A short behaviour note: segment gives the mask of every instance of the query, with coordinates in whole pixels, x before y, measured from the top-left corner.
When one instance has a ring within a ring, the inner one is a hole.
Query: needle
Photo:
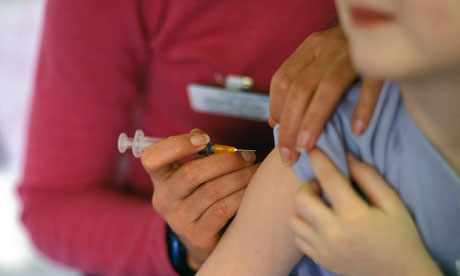
[[[238,149],[234,147],[230,146],[216,144],[212,145],[211,143],[208,143],[205,148],[198,153],[198,154],[203,155],[208,155],[214,153],[234,153],[240,151],[254,152],[257,150],[242,149]]]

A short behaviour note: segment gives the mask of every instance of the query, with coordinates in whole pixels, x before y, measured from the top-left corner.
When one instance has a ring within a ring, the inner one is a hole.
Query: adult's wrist
[[[189,268],[195,271],[197,271],[202,264],[202,262],[201,261],[196,259],[191,256],[187,255],[187,263]]]
[[[195,275],[196,271],[193,270],[189,265],[186,248],[179,238],[169,226],[170,225],[166,225],[166,237],[168,248],[168,254],[170,262],[175,271],[180,275],[185,276],[190,276]]]

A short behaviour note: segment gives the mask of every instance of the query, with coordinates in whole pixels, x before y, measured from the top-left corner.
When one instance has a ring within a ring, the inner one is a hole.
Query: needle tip
[[[256,152],[256,150],[242,149],[237,149],[237,151],[243,151],[252,152]]]

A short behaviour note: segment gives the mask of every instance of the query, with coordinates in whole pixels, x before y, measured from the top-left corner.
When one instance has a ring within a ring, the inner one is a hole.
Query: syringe
[[[163,138],[151,137],[145,136],[142,130],[136,130],[134,138],[129,138],[125,133],[121,133],[118,140],[118,148],[120,153],[124,153],[127,149],[131,148],[134,156],[139,158],[144,150],[151,145],[165,139]],[[214,153],[235,153],[239,151],[247,151],[254,152],[257,150],[238,149],[231,146],[221,145],[208,143],[205,148],[201,150],[198,154],[203,155],[208,155]]]
[[[127,149],[131,148],[134,156],[138,158],[142,155],[142,153],[145,149],[151,145],[164,139],[163,138],[151,137],[145,136],[142,130],[136,130],[134,138],[130,138],[124,133],[120,133],[118,141],[118,148],[120,153],[124,153]]]

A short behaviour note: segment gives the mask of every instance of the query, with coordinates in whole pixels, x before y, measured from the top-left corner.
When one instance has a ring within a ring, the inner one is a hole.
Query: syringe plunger
[[[120,152],[120,153],[124,153],[127,149],[131,148],[134,156],[138,158],[141,156],[143,151],[148,147],[153,144],[162,140],[164,140],[162,138],[150,137],[146,137],[143,132],[142,130],[136,130],[134,138],[129,138],[125,133],[121,133],[118,140],[118,148]]]

